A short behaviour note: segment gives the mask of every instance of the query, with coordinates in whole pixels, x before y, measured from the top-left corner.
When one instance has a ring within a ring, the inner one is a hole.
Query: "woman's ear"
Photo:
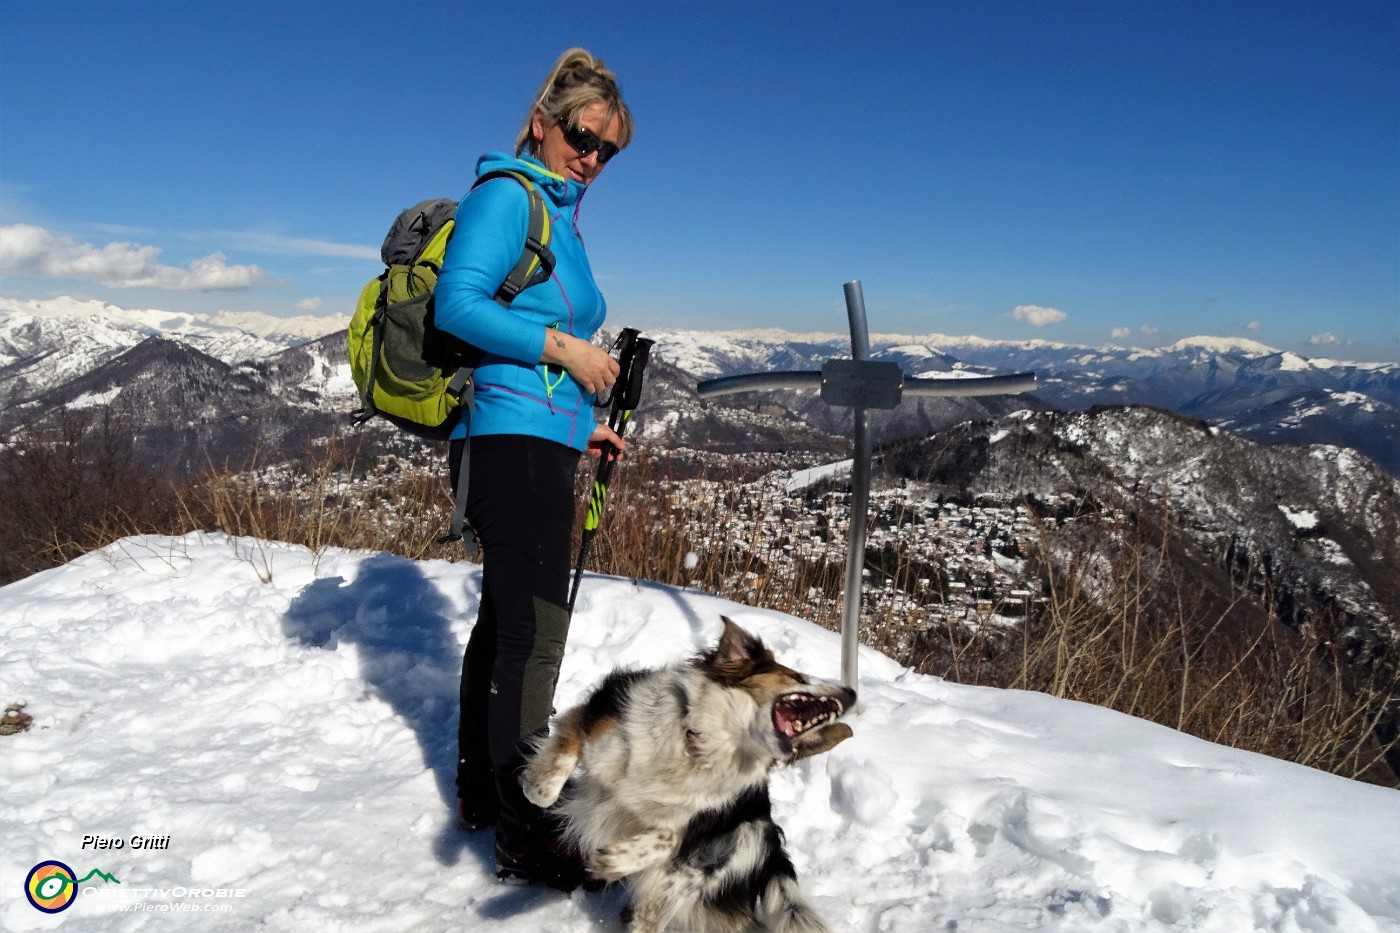
[[[534,113],[531,123],[531,136],[536,143],[542,141],[545,130],[545,117],[543,111],[537,107]]]

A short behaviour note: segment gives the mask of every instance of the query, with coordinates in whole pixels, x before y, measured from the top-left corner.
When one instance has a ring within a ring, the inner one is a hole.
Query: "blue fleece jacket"
[[[470,435],[523,434],[549,439],[582,451],[595,425],[592,393],[585,392],[566,371],[541,364],[546,328],[555,328],[588,341],[603,323],[607,306],[596,285],[576,225],[576,213],[586,186],[552,173],[534,158],[491,152],[478,159],[477,176],[506,168],[526,174],[542,191],[551,220],[551,248],[557,262],[551,279],[522,291],[507,309],[494,296],[521,256],[528,231],[529,211],[526,191],[514,178],[494,178],[472,189],[459,203],[455,227],[434,292],[436,326],[482,349],[486,355],[475,371],[475,405]],[[452,437],[465,437],[465,427],[459,424]]]

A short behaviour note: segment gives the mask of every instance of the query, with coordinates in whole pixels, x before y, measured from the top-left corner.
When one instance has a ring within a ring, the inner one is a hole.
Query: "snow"
[[[917,390],[923,384],[934,384],[950,380],[974,380],[987,377],[990,373],[980,370],[970,370],[964,363],[956,363],[953,369],[939,372],[935,375],[912,376],[904,380],[904,388]]]
[[[680,423],[681,415],[679,411],[672,410],[666,412],[659,417],[654,417],[645,422],[642,428],[642,436],[648,438],[664,438],[670,436]]]
[[[133,309],[95,300],[83,300],[62,296],[50,299],[24,300],[0,297],[0,311],[47,319],[79,318],[100,320],[118,326],[132,328],[147,334],[186,335],[209,337],[236,331],[287,346],[316,339],[343,329],[349,325],[349,317],[341,314],[278,316],[257,312],[221,311],[211,314],[151,309]]]
[[[1359,392],[1324,390],[1334,403],[1341,405],[1358,407],[1365,413],[1374,413],[1377,409],[1375,401],[1369,396]]]
[[[1281,351],[1254,340],[1240,337],[1196,336],[1180,340],[1165,349],[1169,352],[1177,352],[1192,349],[1202,349],[1215,353],[1228,353],[1232,351],[1240,351],[1251,354],[1268,356],[1276,354]]]
[[[328,395],[335,396],[348,395],[353,396],[358,394],[358,389],[355,385],[351,366],[347,363],[326,367],[329,373],[323,387],[323,392]]]
[[[64,296],[51,299],[25,300],[0,298],[0,342],[4,342],[4,330],[22,327],[31,322],[82,332],[94,326],[127,333],[126,344],[133,344],[144,336],[158,335],[188,343],[225,362],[238,362],[273,356],[287,348],[345,330],[350,318],[342,314],[280,317],[257,312],[221,311],[211,314],[151,309],[130,309],[95,300],[80,300]]]
[[[853,467],[853,461],[848,459],[804,470],[794,471],[784,486],[785,492],[792,494],[801,491],[826,480],[849,473]]]
[[[72,409],[92,408],[109,405],[121,394],[121,388],[117,387],[104,392],[96,393],[85,393],[75,398],[65,406]]]
[[[1312,546],[1318,552],[1321,559],[1336,566],[1346,566],[1352,563],[1345,550],[1338,542],[1333,539],[1324,537],[1313,540]]]
[[[314,340],[347,329],[350,322],[350,316],[341,314],[278,316],[257,312],[242,312],[220,311],[208,317],[208,323],[212,326],[232,328],[270,340],[291,344]]]
[[[131,538],[0,590],[0,701],[26,701],[33,728],[1,739],[0,929],[140,930],[189,928],[166,914],[197,911],[200,930],[403,931],[491,930],[512,933],[620,931],[621,891],[573,894],[498,885],[492,877],[489,833],[462,833],[449,815],[458,668],[479,595],[479,567],[197,534]],[[968,687],[913,673],[866,649],[852,741],[773,777],[773,797],[802,885],[836,931],[934,931],[1400,931],[1400,797],[1395,792],[1209,743],[1102,709],[1032,693]],[[558,694],[569,705],[613,666],[663,664],[713,641],[723,612],[762,636],[785,663],[825,678],[839,672],[839,637],[796,618],[645,582],[590,576],[582,588]],[[59,859],[88,878],[71,909],[51,916],[33,909],[19,891],[32,866]]]
[[[1279,509],[1290,523],[1297,528],[1304,530],[1314,529],[1318,524],[1319,519],[1315,510],[1295,509],[1279,504]]]

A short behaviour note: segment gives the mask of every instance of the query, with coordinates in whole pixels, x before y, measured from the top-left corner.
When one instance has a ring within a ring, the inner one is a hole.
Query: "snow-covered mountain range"
[[[1150,405],[1192,416],[1256,440],[1352,447],[1400,476],[1400,363],[1360,363],[1305,357],[1239,338],[1196,337],[1157,349],[1076,346],[1040,340],[1013,342],[966,336],[874,334],[872,358],[897,362],[910,377],[1036,371],[1039,387],[1035,395],[912,401],[874,418],[878,438],[887,439],[924,433],[964,420],[1003,414],[1018,408],[1084,410],[1100,405]],[[172,378],[172,358],[194,354],[212,378],[228,380],[233,411],[291,409],[344,412],[354,405],[344,342],[345,315],[286,318],[224,312],[214,315],[131,309],[70,299],[23,301],[0,299],[0,427],[132,392],[137,383],[164,383],[175,400],[185,394]],[[697,380],[737,373],[820,369],[826,359],[850,356],[849,337],[832,333],[797,334],[774,330],[729,331],[656,330],[648,403],[637,415],[642,429],[688,447],[752,445],[756,436],[816,448],[845,434],[849,415],[797,392],[734,396],[722,402],[701,402],[693,391]],[[132,355],[139,343],[163,340],[165,350]]]
[[[1077,346],[1040,340],[1016,342],[936,335],[913,336],[875,334],[871,336],[872,359],[896,361],[911,376],[1037,372],[1039,388],[1033,397],[1021,396],[1021,406],[1040,404],[1067,410],[1084,410],[1099,405],[1149,405],[1193,416],[1255,439],[1303,444],[1329,443],[1356,448],[1400,476],[1400,363],[1360,363],[1299,356],[1242,338],[1193,337],[1159,349]],[[850,356],[849,337],[837,334],[795,334],[760,330],[743,332],[659,331],[649,334],[658,340],[656,354],[700,378],[759,371],[818,369],[826,358]]]
[[[43,334],[92,328],[146,337],[163,336],[182,340],[230,362],[273,354],[348,326],[349,316],[335,315],[276,317],[262,313],[222,311],[211,315],[148,309],[129,309],[102,302],[63,298],[41,301],[0,298],[0,353],[10,342],[25,339],[19,332],[29,331],[28,340],[36,340]]]

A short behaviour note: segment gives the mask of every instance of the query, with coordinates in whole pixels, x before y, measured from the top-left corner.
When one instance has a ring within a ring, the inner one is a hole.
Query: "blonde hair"
[[[531,155],[537,151],[538,145],[532,134],[532,122],[537,112],[542,111],[548,119],[565,121],[577,127],[583,109],[595,103],[606,104],[608,120],[616,116],[619,122],[618,147],[623,149],[631,142],[633,134],[632,115],[622,99],[620,87],[614,74],[603,61],[582,48],[575,47],[568,50],[559,58],[534,100],[516,140],[516,154],[520,155],[528,149]]]

